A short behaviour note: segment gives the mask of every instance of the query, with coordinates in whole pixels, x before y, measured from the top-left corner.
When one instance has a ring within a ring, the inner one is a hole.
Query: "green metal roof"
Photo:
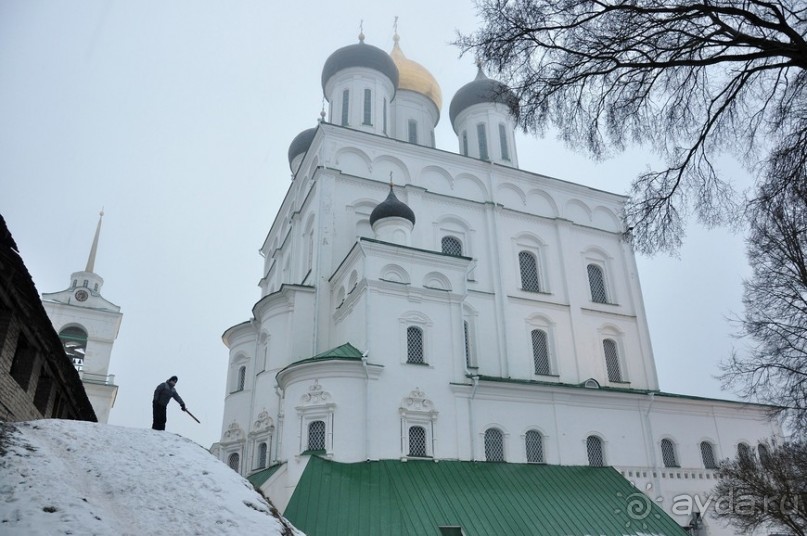
[[[344,464],[312,456],[284,513],[285,517],[309,536],[367,536],[441,535],[440,527],[461,527],[467,536],[497,535],[586,536],[682,536],[686,534],[668,515],[612,468],[476,462],[410,460],[405,462],[393,460]],[[636,515],[637,511],[646,512],[646,516]],[[647,510],[635,510],[637,504]]]
[[[344,344],[311,357],[296,361],[283,368],[280,372],[302,364],[319,361],[336,360],[361,361],[363,355],[361,351],[357,349],[349,343]]]
[[[252,474],[246,479],[257,489],[267,481],[283,464],[277,464]]]

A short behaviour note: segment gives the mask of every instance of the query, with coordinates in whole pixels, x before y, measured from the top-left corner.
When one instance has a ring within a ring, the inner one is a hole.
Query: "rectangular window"
[[[372,103],[372,91],[369,89],[365,89],[364,92],[363,125],[372,125],[371,117]]]
[[[387,101],[385,97],[383,100],[383,132],[386,136],[387,132]]]
[[[348,126],[349,108],[349,90],[345,89],[343,92],[342,100],[341,121],[342,126]]]
[[[10,370],[10,374],[23,390],[27,391],[31,376],[35,357],[35,350],[29,344],[21,332],[18,337],[17,347],[13,356]]]
[[[462,134],[462,148],[461,148],[463,157],[464,156],[468,156],[468,140],[467,131],[463,131]]]
[[[505,126],[504,124],[499,124],[499,131],[501,150],[501,156],[503,160],[509,161],[510,159],[508,146],[507,141],[507,136]]]
[[[415,120],[408,120],[408,140],[410,143],[417,144],[418,142],[417,128],[417,124]]]
[[[50,400],[53,384],[52,378],[44,366],[41,370],[34,397],[34,405],[44,417]]]
[[[485,125],[481,123],[477,125],[477,131],[479,150],[479,158],[482,160],[489,160],[489,156],[488,152],[486,132]]]

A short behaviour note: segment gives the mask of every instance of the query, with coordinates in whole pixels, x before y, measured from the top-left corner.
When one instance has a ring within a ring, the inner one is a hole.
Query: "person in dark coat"
[[[181,406],[182,411],[187,410],[184,402],[175,389],[175,386],[178,380],[177,376],[172,376],[165,382],[158,385],[154,392],[153,400],[152,404],[153,408],[153,420],[152,429],[157,430],[165,430],[167,415],[167,406],[171,398],[175,399]]]

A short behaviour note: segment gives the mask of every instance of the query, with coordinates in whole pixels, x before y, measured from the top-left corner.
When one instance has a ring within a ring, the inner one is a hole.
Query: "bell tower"
[[[69,356],[78,370],[87,394],[92,404],[99,422],[106,423],[116,398],[118,387],[115,383],[115,377],[109,373],[112,348],[119,331],[122,318],[120,307],[105,299],[101,294],[104,279],[94,271],[103,215],[101,210],[85,270],[72,273],[69,288],[58,292],[41,294],[44,307]]]

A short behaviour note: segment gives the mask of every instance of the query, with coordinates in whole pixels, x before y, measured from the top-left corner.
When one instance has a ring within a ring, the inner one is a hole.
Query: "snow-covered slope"
[[[0,423],[0,535],[133,535],[300,535],[240,476],[195,443],[171,433],[65,420],[42,420],[23,423]]]

